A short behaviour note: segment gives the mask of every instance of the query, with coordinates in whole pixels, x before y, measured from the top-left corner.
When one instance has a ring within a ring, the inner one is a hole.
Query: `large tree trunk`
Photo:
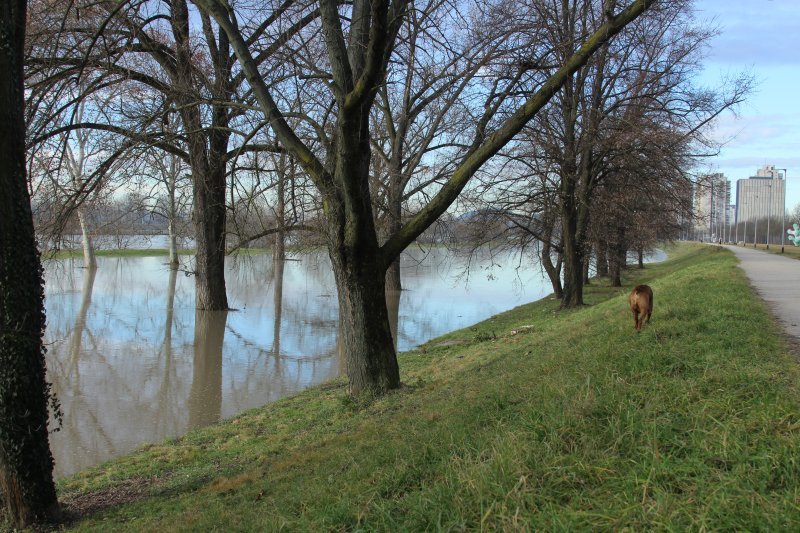
[[[226,203],[226,183],[225,164],[221,156],[226,152],[229,136],[227,129],[227,110],[219,105],[212,105],[210,133],[204,126],[195,94],[197,82],[192,75],[193,52],[189,32],[189,10],[185,0],[173,0],[172,5],[172,25],[176,43],[175,54],[180,67],[174,73],[174,83],[182,93],[178,101],[181,116],[187,134],[188,154],[193,177],[193,217],[196,246],[195,281],[196,295],[196,308],[204,310],[228,310],[224,275]],[[226,82],[219,77],[225,73],[218,71],[215,81],[216,91],[215,97],[224,100],[225,96],[221,91]]]
[[[53,459],[49,448],[48,423],[49,386],[46,382],[44,348],[42,340],[45,325],[43,275],[35,238],[25,170],[25,138],[23,76],[23,55],[26,2],[22,0],[8,0],[0,5],[0,89],[0,212],[0,493],[6,517],[15,528],[26,528],[37,522],[53,521],[59,518],[59,508],[53,478]]]
[[[565,211],[562,221],[564,232],[562,241],[564,250],[564,281],[562,297],[562,306],[567,308],[576,307],[583,305],[583,243],[577,239],[577,214],[571,207]]]
[[[370,152],[367,114],[352,117],[360,127],[355,133],[346,120],[340,121],[334,180],[335,188],[330,191],[328,200],[329,210],[328,248],[338,292],[340,334],[344,348],[350,393],[356,395],[363,393],[379,395],[400,386],[399,370],[386,305],[386,271],[388,264],[382,262],[369,191]],[[361,179],[352,180],[353,173]]]
[[[331,250],[331,256],[337,287],[340,318],[340,331],[343,341],[350,392],[355,395],[363,393],[380,394],[400,386],[399,369],[386,305],[385,282],[385,273],[374,261],[375,253],[355,256],[344,251]]]
[[[561,170],[561,185],[560,190],[562,241],[564,269],[564,276],[561,306],[567,308],[583,306],[583,264],[584,244],[580,227],[579,213],[580,207],[578,200],[579,179],[577,159],[578,153],[576,135],[577,100],[575,94],[574,81],[571,77],[564,84],[561,111],[564,128],[563,166]]]
[[[195,174],[194,197],[194,218],[196,249],[195,281],[196,295],[196,308],[204,310],[228,310],[224,271],[225,249],[225,176],[223,167],[199,175]]]

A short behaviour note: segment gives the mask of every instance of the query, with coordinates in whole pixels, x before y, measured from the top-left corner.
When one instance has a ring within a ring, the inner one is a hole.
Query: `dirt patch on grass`
[[[163,482],[165,477],[136,477],[119,481],[112,486],[97,491],[64,495],[60,500],[64,514],[68,521],[73,521],[85,518],[112,507],[133,502],[142,499],[150,494],[152,487]]]

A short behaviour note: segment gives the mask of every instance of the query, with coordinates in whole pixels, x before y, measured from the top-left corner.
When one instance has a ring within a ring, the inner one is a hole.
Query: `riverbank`
[[[111,249],[101,249],[95,250],[95,255],[99,257],[117,257],[121,258],[132,257],[154,257],[169,256],[169,250],[164,248],[115,248]],[[83,258],[83,250],[78,248],[71,248],[54,251],[46,251],[42,253],[42,260]],[[267,253],[270,250],[263,248],[241,248],[231,255],[255,255]],[[195,250],[193,249],[177,249],[178,256],[195,256]]]
[[[555,301],[547,299],[509,311],[400,355],[403,389],[373,403],[361,405],[347,398],[345,381],[338,380],[166,443],[148,446],[138,452],[59,482],[60,499],[77,520],[70,525],[80,530],[224,530],[455,529],[653,529],[790,529],[799,522],[800,467],[795,452],[800,446],[800,372],[776,326],[727,251],[717,247],[684,245],[674,250],[669,261],[630,271],[621,290],[597,280],[586,290],[587,308],[559,312]],[[636,335],[625,299],[632,284],[650,283],[656,292],[653,322]]]

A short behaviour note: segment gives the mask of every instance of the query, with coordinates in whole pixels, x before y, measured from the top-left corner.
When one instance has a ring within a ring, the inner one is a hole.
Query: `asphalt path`
[[[724,246],[735,254],[739,260],[741,267],[760,296],[767,302],[776,318],[790,336],[800,342],[800,260],[788,258],[780,255],[754,249],[737,246]]]

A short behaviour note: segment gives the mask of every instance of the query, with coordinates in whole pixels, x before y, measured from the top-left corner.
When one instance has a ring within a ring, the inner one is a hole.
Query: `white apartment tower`
[[[757,220],[776,219],[782,219],[785,202],[785,182],[783,173],[772,165],[766,165],[757,171],[756,175],[746,179],[739,179],[737,183],[736,204],[736,223],[752,222]]]
[[[701,176],[695,185],[694,198],[695,232],[699,238],[707,240],[724,238],[731,222],[729,209],[731,192],[731,183],[720,173]]]

